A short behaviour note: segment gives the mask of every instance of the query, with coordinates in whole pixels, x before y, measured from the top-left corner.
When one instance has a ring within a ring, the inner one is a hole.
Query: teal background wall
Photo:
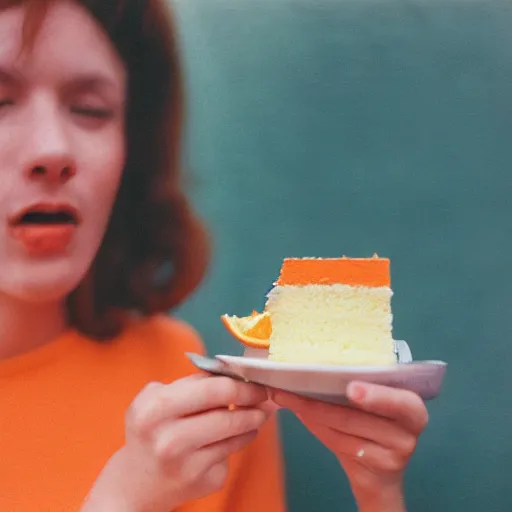
[[[188,91],[187,163],[193,174],[192,196],[214,236],[215,248],[211,271],[201,290],[179,311],[204,337],[210,353],[239,353],[239,347],[222,328],[218,317],[225,312],[244,314],[263,305],[264,295],[278,272],[283,256],[370,256],[374,251],[391,258],[395,336],[409,341],[415,357],[443,359],[450,363],[442,397],[428,405],[432,420],[410,465],[406,481],[409,510],[416,512],[506,512],[512,510],[512,421],[511,378],[512,343],[511,312],[512,213],[510,208],[512,147],[512,3],[502,0],[173,0],[182,40]],[[289,414],[282,414],[282,434],[288,469],[289,504],[291,512],[355,510],[347,481],[331,455]]]

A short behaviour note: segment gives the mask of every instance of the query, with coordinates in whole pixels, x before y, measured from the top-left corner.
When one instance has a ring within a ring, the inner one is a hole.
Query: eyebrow
[[[115,80],[104,74],[95,72],[87,72],[75,74],[65,83],[65,88],[69,90],[80,92],[86,92],[91,91],[101,93],[101,92],[110,93],[121,93],[124,91]],[[0,84],[19,86],[23,81],[22,75],[16,71],[0,67]]]
[[[113,92],[122,92],[122,89],[116,81],[105,75],[96,73],[84,73],[75,75],[67,83],[65,87],[76,91]]]

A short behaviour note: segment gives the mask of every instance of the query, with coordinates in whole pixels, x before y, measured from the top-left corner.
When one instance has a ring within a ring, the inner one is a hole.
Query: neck
[[[0,360],[17,356],[35,349],[49,343],[63,332],[66,327],[65,305],[63,301],[47,303],[30,303],[0,294]]]

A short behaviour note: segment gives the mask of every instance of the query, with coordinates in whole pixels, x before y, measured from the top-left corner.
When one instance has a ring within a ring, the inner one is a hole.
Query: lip
[[[67,254],[77,231],[78,226],[82,220],[79,210],[68,202],[44,202],[40,201],[26,206],[16,211],[7,218],[10,236],[22,247],[24,252],[32,257],[39,258],[50,258],[59,257]],[[70,219],[63,219],[62,222],[42,221],[34,222],[34,218],[29,218],[30,214],[35,215],[39,213],[53,214],[66,213]]]
[[[72,218],[75,225],[79,225],[81,223],[82,219],[81,215],[78,209],[70,203],[58,202],[38,202],[29,205],[15,212],[8,217],[8,224],[13,227],[21,225],[22,220],[24,216],[32,212],[51,213],[56,213],[63,212],[69,214]]]

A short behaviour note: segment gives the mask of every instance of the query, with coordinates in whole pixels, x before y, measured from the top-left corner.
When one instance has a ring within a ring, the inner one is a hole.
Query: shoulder
[[[132,319],[127,326],[116,344],[122,353],[124,358],[128,359],[140,369],[145,369],[152,379],[159,379],[167,382],[188,375],[197,371],[185,354],[189,352],[201,354],[205,353],[204,345],[197,331],[189,324],[175,317],[159,314],[152,317]]]
[[[178,350],[184,352],[189,352],[204,353],[204,346],[201,338],[198,332],[189,324],[182,320],[169,315],[159,314],[135,322],[131,325],[132,333],[136,336],[146,340],[151,340],[150,342],[155,348],[165,349],[172,345],[173,350]]]

